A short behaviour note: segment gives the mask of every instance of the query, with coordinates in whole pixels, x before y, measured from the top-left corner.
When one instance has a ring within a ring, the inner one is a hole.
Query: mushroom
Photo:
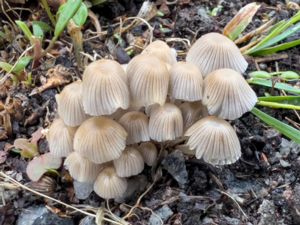
[[[73,150],[73,141],[76,130],[76,128],[74,127],[69,127],[65,125],[63,120],[59,118],[57,118],[52,123],[46,136],[48,142],[49,148],[51,154],[57,157],[65,157],[69,155]]]
[[[150,115],[149,126],[149,130],[150,138],[156,141],[161,142],[170,140],[174,140],[178,137],[182,136],[183,130],[183,120],[181,112],[179,108],[173,104],[169,103],[167,103],[164,105],[156,108],[152,111]]]
[[[164,62],[157,58],[151,55],[143,54],[135,57],[130,61],[127,67],[127,72],[129,83],[129,87],[133,103],[131,104],[136,107],[149,106],[156,103],[162,105],[165,103],[168,91],[169,77],[170,77],[169,72]]]
[[[171,94],[172,98],[187,101],[197,101],[202,99],[202,94],[203,80],[202,75],[197,66],[187,62],[178,62],[173,65],[171,70],[170,87]]]
[[[207,108],[209,115],[215,115],[224,119],[234,120],[242,116],[246,112],[250,111],[255,105],[257,101],[257,97],[255,93],[244,79],[241,74],[231,69],[219,69],[209,74],[204,80],[204,93],[202,102]]]
[[[74,141],[74,150],[91,161],[95,163],[103,163],[119,158],[126,146],[127,133],[123,127],[115,121],[111,119],[101,116],[103,117],[93,117],[85,121],[78,129],[75,134]]]
[[[82,81],[78,80],[64,87],[64,88],[61,93],[56,95],[55,98],[56,98],[58,114],[63,120],[66,125],[69,126],[75,127],[80,125],[87,117],[83,109],[82,100]]]
[[[235,44],[235,43],[225,36],[221,34],[217,33],[209,33],[202,36],[194,43],[190,49],[187,54],[186,61],[194,64],[198,67],[201,72],[203,76],[207,76],[211,72],[218,69],[225,68],[230,68],[242,73],[247,69],[248,64],[241,53],[239,49]]]
[[[133,112],[128,112],[123,115],[119,120],[119,122],[125,129],[128,133],[127,142],[128,145],[133,144],[141,142],[149,141],[150,140],[148,128],[148,122],[149,124],[148,118],[144,113],[136,111],[131,111]]]
[[[176,50],[172,48],[169,47],[165,42],[160,40],[156,40],[148,45],[142,52],[142,54],[150,54],[158,58],[164,62],[170,65],[176,63]]]
[[[64,163],[64,164],[69,171],[71,177],[80,182],[85,182],[89,183],[94,182],[101,169],[103,168],[102,165],[96,164],[90,161],[82,156],[76,152],[72,152],[66,159]]]
[[[145,163],[149,166],[153,166],[157,159],[158,153],[156,146],[151,142],[144,142],[146,143],[141,143],[138,147],[138,149],[142,155]]]
[[[114,167],[112,166],[108,166],[101,171],[97,177],[95,182],[94,183],[94,190],[96,194],[105,199],[117,198],[122,196],[125,192],[128,185],[126,178],[122,178],[118,176]]]
[[[129,106],[129,100],[130,100],[126,74],[120,64],[112,60],[102,59],[89,64],[86,68],[83,75],[82,88],[82,97],[83,107],[86,113],[93,116],[109,115],[115,112],[118,108],[127,109]]]
[[[116,170],[117,175],[120,177],[128,177],[136,175],[143,171],[144,167],[144,161],[142,156],[140,152],[136,149],[132,147],[126,147],[121,156],[117,159],[113,161],[114,166]]]
[[[202,117],[202,113],[203,107],[200,101],[195,101],[197,102],[185,102],[181,104],[180,105],[179,107],[182,113],[184,130],[186,130],[187,129]]]
[[[236,133],[230,124],[226,121],[220,118],[213,116],[209,116],[200,120],[193,125],[186,131],[185,136],[189,137],[187,144],[189,148],[196,151],[196,158],[200,159],[201,157],[205,161],[214,165],[222,165],[231,164],[235,162],[240,158],[241,154],[241,147]]]

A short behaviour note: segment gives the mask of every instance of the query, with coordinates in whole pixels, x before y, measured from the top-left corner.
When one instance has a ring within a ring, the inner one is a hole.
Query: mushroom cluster
[[[226,37],[217,33],[209,33],[198,39],[188,52],[185,62],[177,62],[175,51],[162,41],[155,41],[145,48],[142,54],[136,56],[125,66],[121,65],[115,61],[107,59],[102,59],[89,64],[83,73],[82,80],[74,82],[66,86],[56,97],[59,117],[52,124],[47,135],[50,151],[54,155],[60,157],[66,157],[65,164],[71,176],[77,181],[94,183],[94,191],[101,197],[107,199],[121,197],[126,191],[128,177],[134,176],[142,172],[145,164],[151,166],[155,164],[158,156],[157,144],[182,140],[190,150],[195,152],[196,157],[214,165],[222,165],[234,163],[241,155],[241,148],[236,132],[227,120],[235,120],[253,108],[257,100],[256,96],[241,74],[247,67],[247,63],[234,43]]]

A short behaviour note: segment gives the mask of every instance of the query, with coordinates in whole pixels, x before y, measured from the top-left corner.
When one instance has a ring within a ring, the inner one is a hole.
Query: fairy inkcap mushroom
[[[114,166],[116,170],[117,175],[120,177],[128,177],[136,175],[143,171],[144,167],[144,161],[142,156],[140,152],[136,149],[132,147],[125,147],[127,148],[123,151],[121,156],[117,159],[113,161]]]
[[[144,113],[136,111],[131,111],[133,112],[128,112],[123,115],[119,120],[119,122],[125,129],[128,133],[127,142],[127,144],[133,144],[141,142],[149,141],[150,139],[148,126],[149,128],[149,123],[148,118]]]
[[[80,182],[94,182],[96,178],[100,171],[103,167],[102,165],[93,163],[76,152],[72,152],[66,159],[64,163],[64,164],[69,171],[70,175],[76,180]]]
[[[247,69],[248,64],[238,48],[235,43],[225,36],[221,34],[217,33],[209,33],[202,36],[194,43],[190,49],[187,54],[186,61],[195,64],[199,69],[202,72],[203,76],[207,76],[211,72],[218,69],[225,68],[230,68],[242,73]]]
[[[197,66],[187,62],[178,62],[173,65],[171,69],[170,88],[172,98],[187,101],[197,101],[202,99],[202,95],[203,79],[202,75]]]
[[[151,142],[144,142],[146,143],[141,143],[138,147],[138,149],[142,155],[145,163],[149,166],[153,166],[157,159],[158,153],[156,146]]]
[[[185,136],[189,137],[187,144],[190,148],[196,152],[196,158],[200,159],[201,157],[205,161],[214,165],[222,165],[231,164],[235,162],[240,158],[241,154],[241,147],[236,133],[230,124],[226,121],[220,118],[212,116],[208,116],[200,120],[193,125],[186,131]]]
[[[202,102],[207,108],[209,115],[215,115],[224,119],[234,120],[240,117],[245,113],[251,110],[255,105],[257,101],[257,97],[255,93],[245,80],[242,75],[235,71],[231,69],[219,69],[209,74],[204,80],[204,93]]]
[[[168,91],[169,77],[170,77],[169,72],[164,62],[154,56],[145,54],[134,57],[127,66],[127,72],[129,83],[129,87],[134,107],[135,106],[148,106],[157,103],[161,105],[165,103]]]
[[[57,118],[52,123],[46,136],[48,142],[49,148],[51,154],[57,157],[65,157],[69,155],[73,150],[73,141],[76,130],[76,128],[74,127],[70,127],[65,125],[63,120],[59,118]]]
[[[150,138],[156,141],[161,142],[171,140],[175,140],[176,138],[181,136],[183,132],[183,120],[181,112],[179,108],[173,104],[169,103],[166,103],[165,105],[155,108],[151,113],[149,123],[149,130]]]
[[[127,133],[123,127],[115,121],[111,119],[101,116],[103,117],[93,117],[83,122],[76,132],[74,139],[74,150],[91,161],[95,163],[104,163],[116,159],[121,156],[122,151],[125,150]]]
[[[186,102],[182,103],[179,107],[182,113],[184,129],[185,130],[187,129],[202,117],[202,114],[203,106],[200,101],[195,101],[197,102]]]
[[[79,126],[87,117],[83,109],[82,100],[82,81],[78,80],[64,87],[64,88],[61,93],[55,96],[57,104],[58,115],[62,118],[65,124],[72,127]]]
[[[108,166],[101,171],[97,177],[94,183],[94,190],[96,194],[105,199],[110,199],[120,197],[124,194],[127,188],[128,184],[126,178],[122,178],[118,176],[114,167],[112,166]]]
[[[86,68],[83,75],[82,88],[82,97],[83,107],[86,113],[93,116],[109,115],[115,112],[118,108],[127,109],[129,106],[129,100],[130,100],[126,74],[120,64],[112,60],[102,59],[89,64]]]

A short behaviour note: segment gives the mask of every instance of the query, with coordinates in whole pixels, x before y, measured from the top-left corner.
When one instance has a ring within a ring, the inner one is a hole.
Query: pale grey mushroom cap
[[[240,117],[245,113],[252,110],[255,105],[257,101],[257,97],[255,93],[246,81],[241,74],[231,69],[221,69],[214,71],[207,76],[204,81],[204,93],[202,102],[207,108],[209,115],[215,115],[224,119],[234,120]]]
[[[126,112],[119,120],[119,123],[123,126],[128,133],[127,142],[128,145],[142,142],[149,141],[150,140],[149,133],[149,120],[147,116],[144,113],[136,111]]]
[[[102,59],[89,64],[86,68],[83,75],[82,90],[82,99],[84,111],[88,114],[93,116],[108,115],[112,114],[120,108],[125,109],[129,107],[130,98],[129,93],[127,82],[127,78],[126,74],[120,64],[112,60]]]
[[[203,78],[201,73],[197,67],[197,66],[187,62],[178,62],[173,65],[171,69],[170,90],[172,98],[191,102],[193,101],[197,101],[202,99],[203,85]]]
[[[127,132],[122,126],[115,121],[111,119],[101,116],[103,117],[93,117],[85,121],[78,129],[75,134],[74,141],[74,150],[91,161],[98,164],[104,163],[118,158],[121,156],[123,150],[125,149],[126,145]]]
[[[153,166],[157,160],[158,155],[158,151],[155,145],[151,142],[144,142],[146,143],[141,143],[138,147],[138,149],[142,155],[145,163],[149,166]]]
[[[182,136],[183,130],[183,120],[181,112],[179,108],[173,104],[169,103],[166,103],[165,105],[155,108],[151,113],[149,123],[149,130],[150,138],[156,141],[161,142],[165,141],[174,140],[179,137]]]
[[[217,33],[209,33],[202,36],[194,43],[190,49],[187,54],[186,61],[195,64],[199,69],[204,76],[207,76],[211,72],[218,69],[225,68],[230,68],[242,73],[246,71],[248,64],[238,48],[235,43],[225,36],[221,34]]]
[[[57,118],[52,123],[46,136],[49,145],[49,149],[51,154],[57,157],[64,157],[68,156],[72,151],[73,153],[73,142],[75,133],[77,128],[75,127],[70,127],[66,125],[65,124],[63,120],[59,118]]]
[[[120,197],[124,194],[126,190],[128,185],[127,180],[126,178],[122,178],[118,176],[114,167],[112,166],[108,166],[101,171],[97,177],[95,182],[94,185],[94,190],[96,194],[105,199],[111,199]]]
[[[144,168],[144,161],[142,156],[140,152],[136,149],[132,147],[126,147],[121,156],[117,159],[113,161],[114,166],[116,170],[117,175],[121,177],[130,177],[138,174],[142,172]]]
[[[231,164],[235,162],[240,158],[241,154],[241,147],[236,133],[230,124],[226,121],[222,119],[213,116],[209,116],[202,119],[197,122],[193,125],[186,131],[185,136],[189,137],[187,144],[190,148],[196,152],[196,158],[200,159],[201,157],[205,161],[211,164],[216,165],[222,165]]]
[[[57,108],[58,114],[63,120],[66,125],[74,127],[79,126],[82,122],[88,118],[83,109],[82,98],[82,81],[78,80],[64,87],[64,88],[61,93],[56,95]]]

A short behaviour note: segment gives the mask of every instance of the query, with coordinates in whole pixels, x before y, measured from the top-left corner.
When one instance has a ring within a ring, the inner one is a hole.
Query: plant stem
[[[300,106],[289,104],[284,104],[276,102],[263,101],[259,101],[257,104],[257,105],[264,106],[272,108],[281,108],[285,109],[300,110]]]
[[[47,0],[41,0],[41,4],[42,4],[51,22],[54,27],[55,27],[56,23],[55,19],[52,13],[51,12],[50,8],[48,4]]]

